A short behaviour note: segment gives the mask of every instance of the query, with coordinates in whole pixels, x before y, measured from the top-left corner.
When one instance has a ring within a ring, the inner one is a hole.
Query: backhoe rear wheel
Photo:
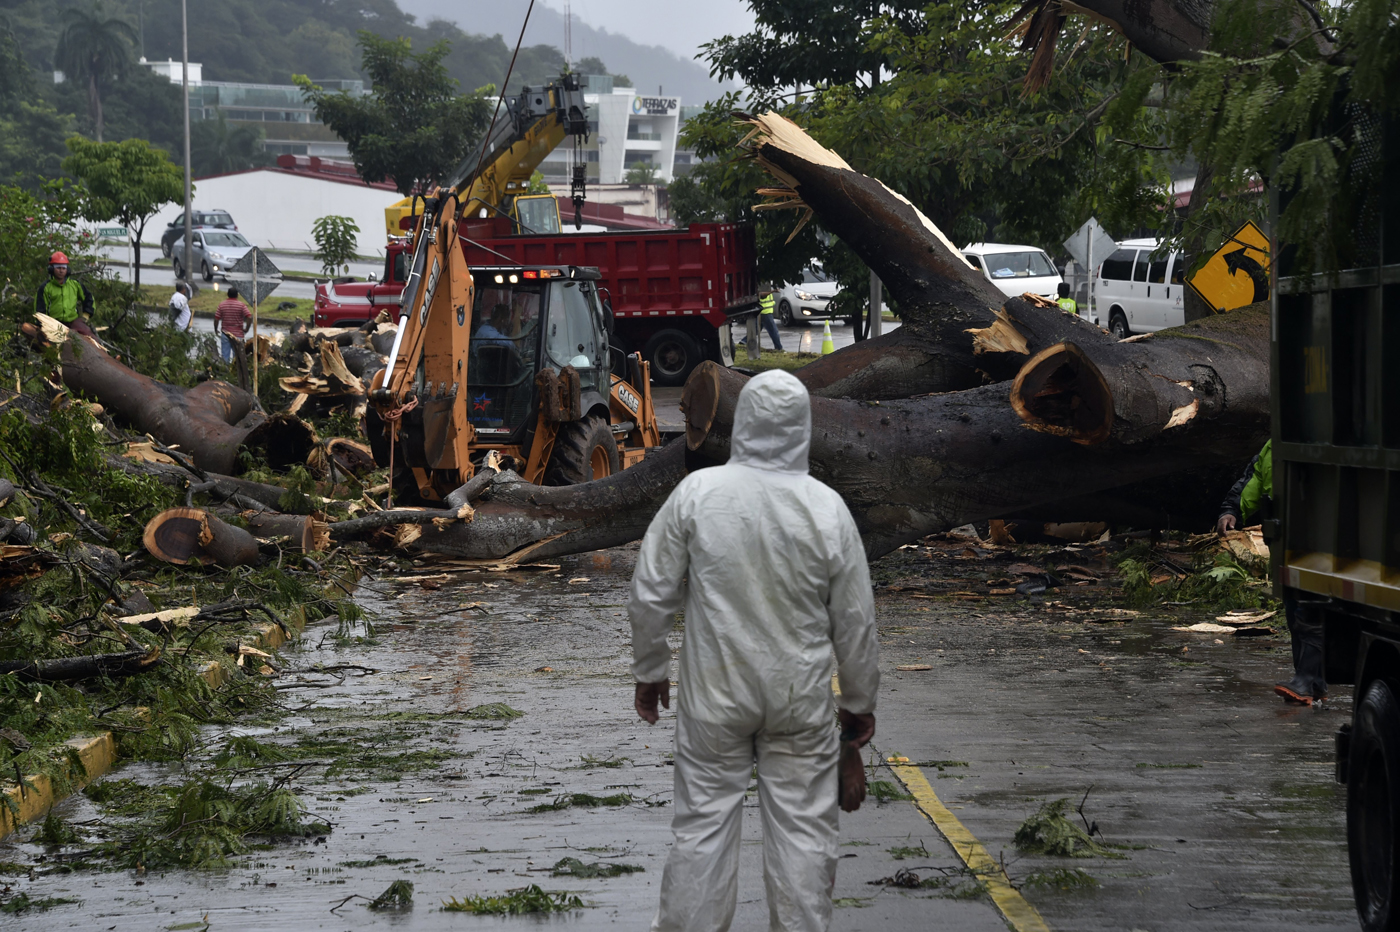
[[[616,441],[607,420],[597,414],[560,425],[550,460],[544,474],[544,484],[550,486],[574,485],[606,477],[620,471],[620,458]]]

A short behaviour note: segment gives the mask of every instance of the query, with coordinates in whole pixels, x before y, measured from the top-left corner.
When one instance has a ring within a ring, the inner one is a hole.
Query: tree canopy
[[[84,189],[83,216],[90,221],[116,220],[134,231],[137,243],[135,287],[140,287],[140,239],[148,219],[164,204],[183,200],[183,173],[162,150],[152,148],[145,140],[131,139],[120,142],[97,142],[74,135],[66,141],[71,154],[63,163],[63,168],[79,180]]]
[[[107,14],[99,0],[95,0],[90,8],[73,7],[64,11],[64,27],[59,35],[54,55],[54,66],[63,71],[66,77],[86,84],[89,110],[94,126],[94,134],[97,141],[102,142],[104,128],[103,97],[113,81],[125,74],[133,62],[132,48],[138,41],[136,31],[125,18]]]
[[[319,118],[346,141],[358,173],[367,181],[392,181],[403,196],[426,193],[477,145],[489,122],[492,108],[481,93],[459,94],[457,82],[449,76],[443,62],[451,47],[443,40],[416,54],[407,38],[388,39],[363,30],[359,35],[364,70],[374,83],[371,94],[356,98],[343,91],[328,92],[303,75],[294,76]]]

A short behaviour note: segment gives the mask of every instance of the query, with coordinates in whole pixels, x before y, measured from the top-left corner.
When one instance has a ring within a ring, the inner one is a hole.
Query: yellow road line
[[[973,874],[986,883],[992,900],[1015,932],[1050,932],[1039,912],[1010,884],[1009,878],[987,850],[938,798],[931,785],[919,767],[907,764],[889,764],[891,769],[914,798],[915,805],[929,818]]]

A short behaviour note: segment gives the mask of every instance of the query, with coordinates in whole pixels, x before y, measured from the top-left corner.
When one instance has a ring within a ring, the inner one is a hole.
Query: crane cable
[[[535,0],[530,1],[505,78],[501,86],[496,106],[489,126],[483,138],[476,168],[473,174],[473,187],[479,178],[487,146],[492,136],[507,89],[534,5]],[[455,239],[457,231],[453,230]],[[465,207],[465,202],[460,206]]]

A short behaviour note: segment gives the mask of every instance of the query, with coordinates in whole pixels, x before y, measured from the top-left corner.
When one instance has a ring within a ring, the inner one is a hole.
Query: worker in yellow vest
[[[775,291],[769,283],[760,292],[760,321],[763,328],[767,332],[773,343],[774,349],[782,351],[782,346],[779,331],[774,318],[775,298]]]
[[[1066,313],[1078,316],[1077,302],[1069,296],[1070,289],[1068,284],[1062,281],[1058,286],[1058,294],[1057,303]]]

